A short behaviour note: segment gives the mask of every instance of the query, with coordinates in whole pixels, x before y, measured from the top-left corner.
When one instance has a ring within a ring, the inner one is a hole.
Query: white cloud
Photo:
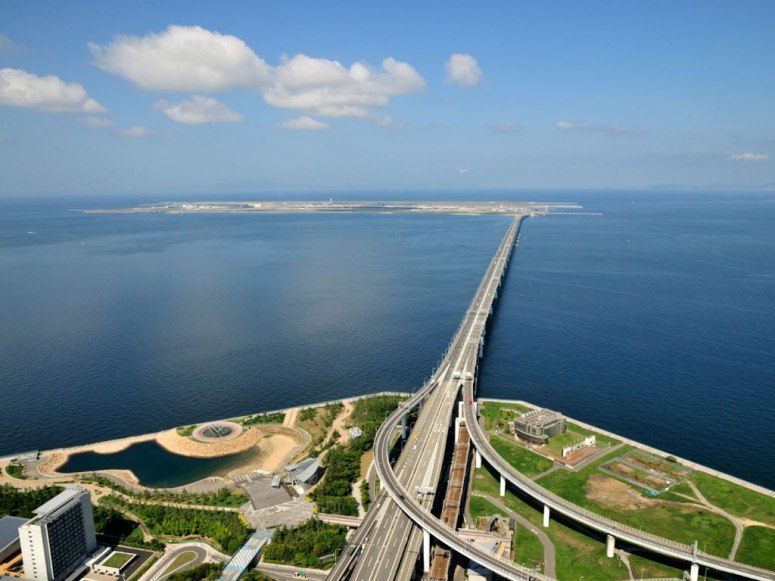
[[[0,33],[0,54],[7,54],[16,52],[22,49],[21,47],[12,41],[6,34]]]
[[[127,79],[143,90],[204,93],[243,89],[259,91],[267,103],[275,107],[295,109],[311,114],[334,117],[364,117],[374,108],[387,106],[391,97],[421,91],[425,86],[425,81],[410,64],[390,58],[383,59],[381,69],[375,70],[359,61],[347,68],[338,62],[299,54],[289,59],[285,57],[277,67],[270,66],[239,38],[196,27],[173,26],[161,32],[143,37],[119,36],[104,47],[90,42],[89,48],[98,67]]]
[[[376,71],[361,63],[355,63],[348,69],[336,61],[314,58],[300,54],[278,66],[274,72],[274,83],[262,92],[267,103],[276,107],[298,109],[328,117],[365,117],[371,109],[388,105],[390,97],[421,91],[425,86],[425,81],[409,64],[390,58],[383,59],[381,71]]]
[[[147,128],[143,126],[137,125],[138,126],[133,126],[127,129],[119,129],[115,132],[121,136],[131,138],[141,138],[148,137],[154,135],[154,132]]]
[[[118,36],[110,44],[103,46],[93,43],[88,45],[97,66],[104,70],[118,75],[132,82],[141,89],[174,92],[216,92],[237,89],[253,89],[269,81],[270,67],[239,38],[207,30],[198,26],[183,26],[171,25],[163,32],[142,37],[130,36]]]
[[[186,124],[200,124],[222,122],[243,122],[243,115],[230,110],[227,106],[212,98],[195,95],[188,100],[177,104],[173,104],[161,99],[155,103],[154,108],[161,111],[175,122]]]
[[[88,117],[86,118],[82,118],[75,120],[78,122],[89,127],[100,128],[112,127],[115,123],[111,120],[106,118],[92,117]]]
[[[595,125],[584,123],[574,123],[561,120],[556,123],[556,129],[563,131],[589,131],[603,133],[609,135],[641,135],[643,130],[636,128],[630,128],[619,126]]]
[[[55,76],[39,77],[23,70],[3,67],[0,71],[0,105],[20,107],[27,107],[48,112],[72,112],[101,113],[107,110],[98,103],[89,97],[84,88],[78,83],[67,83]]]
[[[465,87],[473,87],[480,83],[482,76],[482,71],[478,67],[476,59],[468,54],[454,53],[445,63],[446,79],[447,83],[454,84]]]
[[[761,153],[745,152],[738,154],[733,154],[729,156],[729,159],[735,161],[764,161],[770,158],[768,153]]]
[[[285,120],[278,126],[283,129],[294,130],[323,130],[331,128],[328,124],[319,121],[307,116],[303,116],[298,118]]]

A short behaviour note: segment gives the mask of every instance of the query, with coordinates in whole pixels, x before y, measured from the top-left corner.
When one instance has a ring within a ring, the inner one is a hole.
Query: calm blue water
[[[254,450],[223,457],[202,459],[186,457],[170,453],[155,442],[151,441],[135,444],[120,452],[108,455],[89,452],[73,455],[66,464],[59,468],[59,472],[88,472],[106,469],[129,469],[134,472],[141,484],[152,487],[163,488],[182,486],[210,476],[225,475],[230,471],[249,462],[257,456]]]
[[[216,215],[166,216],[73,214],[65,210],[88,202],[4,204],[0,209],[0,404],[4,423],[0,438],[0,454],[27,449],[56,447],[130,435],[195,422],[386,389],[412,389],[424,379],[449,341],[509,221],[498,217],[334,215]],[[775,196],[748,194],[577,194],[587,210],[605,214],[527,219],[488,341],[480,382],[480,395],[529,400],[775,489],[775,452],[771,448],[771,422],[775,414],[775,309]],[[91,206],[126,205],[128,201],[90,202]]]

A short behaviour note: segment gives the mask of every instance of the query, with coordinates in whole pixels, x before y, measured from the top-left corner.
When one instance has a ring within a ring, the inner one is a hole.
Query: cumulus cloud
[[[119,36],[105,46],[89,43],[89,49],[98,67],[127,79],[141,89],[172,92],[217,92],[235,89],[252,89],[268,82],[271,68],[240,39],[231,35],[225,35],[196,26],[183,26],[171,25],[165,31],[143,37],[129,36]]]
[[[115,123],[111,120],[106,118],[92,117],[83,118],[77,119],[77,123],[78,122],[89,127],[97,128],[101,128],[112,127]]]
[[[324,130],[331,127],[327,124],[314,119],[308,116],[303,116],[298,118],[283,121],[279,126],[280,128],[290,130]]]
[[[480,83],[482,76],[482,71],[478,66],[475,58],[468,54],[455,53],[445,62],[446,80],[448,84],[454,84],[465,87],[473,87]]]
[[[376,119],[376,124],[380,127],[391,129],[402,129],[406,127],[408,123],[401,121],[397,121],[390,116],[382,116]]]
[[[141,138],[148,137],[154,135],[154,132],[146,127],[138,125],[123,129],[119,129],[115,132],[119,135],[123,137],[134,138]]]
[[[161,111],[168,117],[174,121],[185,124],[199,124],[223,122],[239,122],[243,121],[242,115],[231,110],[224,104],[212,98],[196,95],[187,100],[175,105],[164,100],[160,100],[155,103],[154,108]]]
[[[364,117],[373,109],[387,106],[391,97],[421,91],[425,86],[425,81],[410,64],[390,58],[384,59],[378,71],[359,61],[348,68],[336,61],[299,54],[290,59],[286,57],[275,67],[269,65],[239,38],[198,27],[172,25],[162,32],[141,37],[119,36],[104,47],[90,42],[89,48],[98,67],[127,79],[141,89],[168,92],[188,92],[207,93],[241,89],[258,91],[267,103],[275,107],[295,109],[311,114],[334,117]]]
[[[729,159],[735,161],[764,161],[769,159],[769,154],[765,153],[744,152],[739,154],[733,154],[729,156]]]
[[[639,135],[643,133],[641,129],[618,126],[598,125],[583,123],[574,123],[561,120],[556,123],[556,129],[563,131],[589,131],[603,133],[609,135]]]
[[[374,108],[387,106],[391,97],[419,91],[425,87],[425,82],[415,69],[408,64],[389,58],[383,60],[381,70],[377,71],[362,63],[355,63],[348,69],[336,61],[311,57],[299,54],[275,68],[273,84],[262,92],[267,103],[275,107],[299,109],[323,116],[336,117],[364,117]]]
[[[0,71],[0,105],[32,108],[48,112],[72,112],[101,113],[107,110],[89,96],[85,90],[79,83],[66,83],[54,75],[39,77],[23,70],[3,67]]]

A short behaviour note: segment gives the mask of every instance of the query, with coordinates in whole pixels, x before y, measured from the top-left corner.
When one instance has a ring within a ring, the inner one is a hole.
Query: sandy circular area
[[[246,451],[256,445],[261,439],[263,435],[261,430],[254,427],[246,430],[233,439],[216,441],[201,442],[179,435],[175,429],[160,433],[156,439],[159,445],[173,453],[185,456],[201,458],[215,457],[234,454]]]
[[[210,444],[223,442],[233,440],[237,438],[241,435],[243,428],[241,425],[232,422],[224,421],[216,421],[198,426],[192,433],[192,438],[201,442]],[[212,432],[219,432],[225,433],[221,436],[213,435]]]

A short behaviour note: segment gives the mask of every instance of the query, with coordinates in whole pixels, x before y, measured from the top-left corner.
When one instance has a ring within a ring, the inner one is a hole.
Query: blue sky
[[[0,195],[223,193],[428,189],[627,189],[667,185],[775,188],[775,2],[368,2],[45,2],[5,0],[0,7]]]

